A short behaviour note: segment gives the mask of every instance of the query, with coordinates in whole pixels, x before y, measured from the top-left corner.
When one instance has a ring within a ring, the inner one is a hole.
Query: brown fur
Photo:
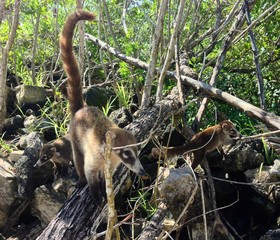
[[[46,163],[46,162],[51,161],[54,165],[54,174],[55,178],[62,177],[64,177],[68,172],[69,162],[74,160],[73,159],[72,150],[70,141],[69,136],[65,136],[57,139],[52,143],[48,143],[43,145],[40,151],[39,159],[35,165],[33,166],[35,167],[39,167]]]
[[[220,153],[224,154],[222,147],[224,145],[230,144],[234,142],[234,139],[240,138],[241,134],[236,130],[234,124],[228,120],[224,120],[218,124],[210,127],[201,132],[197,134],[192,138],[190,142],[182,146],[170,148],[162,148],[163,152],[168,156],[172,156],[179,155],[183,154],[187,152],[193,152],[193,157],[192,168],[194,169],[200,164],[204,157],[206,153],[210,152],[216,149],[220,150]],[[157,158],[161,152],[157,148],[153,148],[152,153],[153,157]]]
[[[137,147],[124,147],[127,145],[136,144],[136,139],[128,130],[121,129],[102,113],[98,108],[85,106],[82,95],[82,81],[76,58],[73,52],[72,41],[75,26],[79,20],[94,20],[94,14],[81,10],[69,15],[65,23],[60,39],[61,52],[64,65],[64,69],[67,74],[68,79],[67,96],[70,104],[71,116],[70,132],[71,136],[71,142],[73,151],[75,167],[80,178],[78,183],[82,184],[88,182],[92,194],[96,193],[98,196],[104,189],[103,183],[104,163],[104,158],[103,154],[104,150],[105,135],[109,131],[113,132],[116,136],[111,146],[116,147],[122,146],[125,148],[118,150],[113,150],[111,157],[111,165],[114,169],[122,162],[133,171],[143,176],[145,172],[137,156]]]

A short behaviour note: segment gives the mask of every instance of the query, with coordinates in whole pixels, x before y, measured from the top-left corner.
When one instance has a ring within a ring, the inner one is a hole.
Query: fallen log
[[[273,128],[280,129],[280,117],[268,112],[261,109],[243,100],[230,94],[219,89],[211,86],[201,81],[198,81],[190,77],[181,75],[181,79],[183,84],[202,91],[204,93],[212,97],[219,99],[236,108],[244,112],[249,116],[262,122],[266,125]],[[141,69],[148,70],[148,64],[138,59],[133,58],[125,55],[115,49],[111,47],[106,43],[89,34],[84,35],[96,45],[108,51],[118,58],[131,65]],[[171,71],[167,71],[167,77],[172,79],[176,79],[175,73]],[[158,68],[154,70],[159,74],[162,70]]]

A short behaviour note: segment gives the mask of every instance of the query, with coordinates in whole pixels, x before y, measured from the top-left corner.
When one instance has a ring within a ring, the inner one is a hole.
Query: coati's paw
[[[154,159],[158,159],[160,155],[160,150],[157,148],[152,148],[151,154]]]
[[[97,205],[101,205],[102,202],[106,199],[106,195],[105,188],[100,188],[99,184],[98,183],[95,187],[91,187],[89,188],[90,190],[91,195],[94,200],[97,204]]]
[[[87,182],[86,179],[87,178],[84,178],[80,177],[76,184],[76,188],[80,188],[85,186]]]

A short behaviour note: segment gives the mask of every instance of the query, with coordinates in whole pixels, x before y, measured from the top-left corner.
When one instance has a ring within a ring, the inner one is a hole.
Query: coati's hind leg
[[[193,153],[194,158],[191,166],[194,170],[203,160],[205,155],[205,151],[204,153],[203,149],[199,149],[201,150],[195,151]]]
[[[77,183],[77,187],[81,187],[85,185],[86,185],[86,179],[84,169],[84,155],[73,143],[72,147],[73,151],[73,160],[75,168],[79,177],[79,179]]]

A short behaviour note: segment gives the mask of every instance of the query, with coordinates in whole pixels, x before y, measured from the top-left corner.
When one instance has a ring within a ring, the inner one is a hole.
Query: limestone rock
[[[46,98],[47,94],[47,92],[45,88],[36,86],[26,85],[21,85],[17,87],[16,88],[16,97],[19,104],[19,105],[30,104],[34,104],[44,102]]]
[[[179,169],[165,169],[162,175],[159,186],[158,190],[161,198],[164,199],[168,208],[176,219],[179,216],[188,199],[191,195],[196,183],[193,178],[192,174],[189,168],[181,168]]]
[[[264,184],[252,185],[253,189],[261,195],[266,197],[270,201],[273,203],[278,204],[280,207],[280,184],[274,184],[275,182],[279,182],[280,180],[280,174],[279,169],[280,161],[276,159],[273,166],[264,166],[261,168],[257,168],[249,170],[246,171],[245,174],[248,182],[253,183],[262,183]]]
[[[24,152],[18,161],[16,162],[15,167],[16,175],[17,179],[18,189],[19,196],[24,197],[30,197],[37,186],[36,187],[37,182],[35,181],[34,180],[34,165],[37,161],[39,156],[39,152],[42,145],[42,141],[40,136],[41,135],[35,132],[33,132],[28,135],[27,140],[28,138],[27,142],[28,146],[25,148]]]
[[[39,133],[35,132],[32,132],[27,135],[24,135],[20,138],[18,143],[17,144],[20,149],[24,149],[29,146],[32,146],[34,143],[34,139],[36,138],[41,139],[41,135]],[[36,146],[40,148],[42,147],[40,146]],[[42,146],[42,141],[40,143]]]
[[[16,150],[14,151],[9,154],[9,158],[11,162],[15,163],[16,162],[20,159],[21,155],[25,152],[22,150]]]
[[[37,116],[31,115],[29,116],[27,116],[24,121],[24,123],[23,123],[25,128],[30,129],[34,129],[38,126],[39,122],[37,118],[35,117]]]
[[[116,110],[115,110],[111,113],[109,117],[120,127],[123,128],[128,125],[128,124],[132,122],[133,118],[131,113],[125,108],[120,108]]]
[[[40,219],[42,225],[47,225],[58,212],[65,201],[66,199],[65,195],[59,193],[54,190],[51,186],[47,187],[45,185],[41,186],[35,190],[34,197],[31,203],[31,210],[32,214]]]
[[[0,161],[0,190],[1,194],[0,209],[0,228],[4,226],[7,220],[10,213],[10,208],[16,200],[17,194],[16,178],[14,173],[14,169],[12,165],[12,163],[5,159],[1,158]]]
[[[249,169],[253,169],[259,167],[264,161],[264,156],[262,155],[263,149],[263,145],[261,141],[262,140],[253,140],[251,141],[241,142],[229,150],[228,154],[226,154],[225,159],[224,161],[221,161],[222,166],[226,169],[226,171],[230,173],[233,172],[243,172]]]

